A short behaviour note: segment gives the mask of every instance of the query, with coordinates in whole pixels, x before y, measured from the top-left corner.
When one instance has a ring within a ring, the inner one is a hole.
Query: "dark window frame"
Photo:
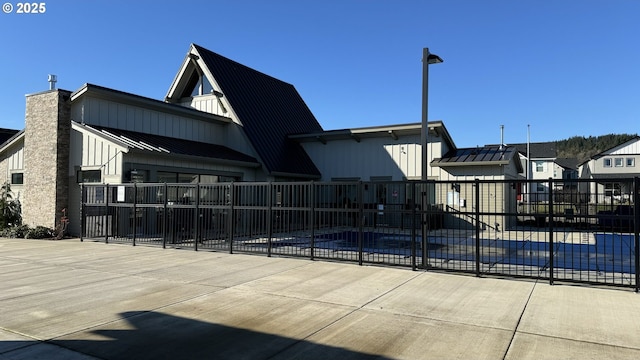
[[[20,173],[11,173],[11,184],[14,185],[23,185],[24,183],[24,175],[21,171]]]

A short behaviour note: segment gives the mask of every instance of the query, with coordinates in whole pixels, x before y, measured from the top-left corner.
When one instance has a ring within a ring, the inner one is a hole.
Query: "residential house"
[[[513,144],[518,150],[522,166],[525,170],[525,179],[532,180],[540,180],[523,185],[521,201],[526,202],[545,202],[549,200],[549,179],[556,180],[568,180],[577,178],[577,159],[573,158],[557,158],[556,142],[537,142],[535,143],[523,143]],[[553,182],[553,193],[575,190],[574,185],[565,181]]]
[[[587,183],[581,183],[581,192],[587,194],[591,203],[615,203],[628,202],[633,191],[633,182],[628,180],[640,176],[640,137],[636,137],[631,140],[595,155],[588,160],[579,165],[579,175],[580,179],[594,179],[598,181]]]

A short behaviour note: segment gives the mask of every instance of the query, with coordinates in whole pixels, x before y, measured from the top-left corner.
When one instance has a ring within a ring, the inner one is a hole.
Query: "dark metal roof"
[[[136,132],[92,125],[83,125],[89,128],[95,129],[105,135],[116,139],[132,148],[143,151],[156,152],[166,154],[195,156],[227,161],[249,163],[256,166],[258,163],[257,159],[245,154],[221,145],[192,141],[169,137]]]
[[[540,142],[536,143],[529,143],[529,150],[530,158],[538,158],[542,159],[544,158],[548,158],[552,159],[557,157],[557,153],[556,142]],[[525,156],[527,155],[527,143],[520,143],[516,144],[510,144],[510,146],[515,146],[519,152]]]
[[[243,126],[245,133],[263,162],[269,173],[282,173],[316,177],[321,175],[318,169],[299,143],[286,137],[291,134],[309,133],[324,131],[319,123],[306,105],[294,86],[238,63],[194,44],[198,52],[220,87],[223,94],[232,107]]]
[[[447,153],[441,158],[433,161],[433,165],[442,167],[451,166],[466,166],[489,165],[506,165],[517,155],[517,149],[512,146],[487,145],[483,147],[455,149]],[[520,166],[520,161],[515,161],[516,166]]]
[[[14,130],[10,129],[0,128],[0,145],[5,143],[6,141],[10,139],[16,134],[20,131],[18,130]]]
[[[555,163],[562,167],[566,169],[569,169],[576,170],[578,166],[578,162],[577,158],[557,158],[556,160],[555,158]]]

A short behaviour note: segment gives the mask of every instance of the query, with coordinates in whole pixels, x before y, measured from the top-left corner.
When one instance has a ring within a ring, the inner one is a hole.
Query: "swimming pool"
[[[634,236],[630,234],[592,233],[595,243],[584,244],[555,241],[553,255],[553,267],[585,271],[635,273]],[[479,242],[480,263],[492,265],[498,264],[532,266],[548,269],[550,256],[548,242],[524,240],[491,239],[481,238]],[[476,237],[452,236],[429,236],[427,244],[428,257],[450,261],[476,261]],[[363,253],[397,255],[407,257],[411,256],[411,235],[393,234],[378,232],[362,232],[362,249]],[[333,251],[359,251],[359,233],[355,231],[342,231],[315,236],[314,248]],[[309,246],[311,239],[306,238],[295,241],[287,241],[288,246]],[[416,235],[416,256],[420,257],[422,253],[422,238]]]

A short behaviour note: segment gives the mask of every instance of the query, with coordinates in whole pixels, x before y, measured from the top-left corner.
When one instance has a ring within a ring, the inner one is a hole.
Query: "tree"
[[[10,185],[6,181],[0,188],[0,229],[21,225],[21,206],[19,200],[17,199],[14,200],[12,194]]]

